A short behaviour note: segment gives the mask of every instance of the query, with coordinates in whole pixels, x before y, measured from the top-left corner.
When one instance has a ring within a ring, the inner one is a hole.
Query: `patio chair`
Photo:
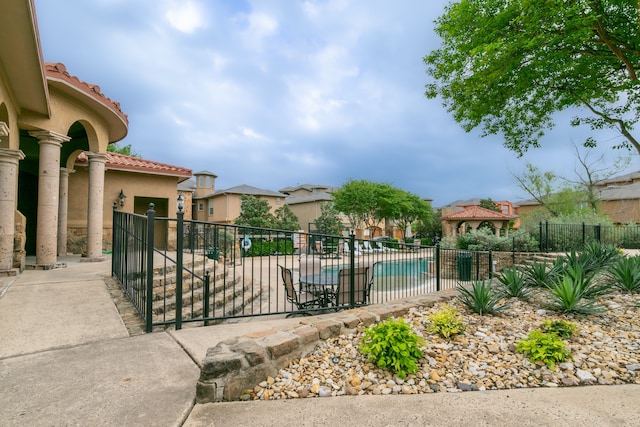
[[[373,249],[376,251],[395,251],[398,249],[392,248],[390,248],[383,245],[382,242],[378,241],[374,242],[376,248]]]
[[[361,248],[362,252],[366,252],[369,253],[374,252],[375,249],[373,248],[368,240],[363,240],[362,246]]]
[[[377,245],[373,245],[370,243],[372,242],[367,240],[363,242],[363,247],[373,252],[378,252],[383,250]],[[376,243],[378,242],[373,242]]]
[[[414,239],[413,244],[412,250],[413,249],[415,251],[419,251],[421,247],[421,240],[419,239]]]
[[[296,306],[297,310],[306,310],[320,305],[321,301],[311,293],[307,291],[301,291],[297,290],[293,282],[293,277],[291,269],[279,266],[286,293],[287,300]],[[308,315],[310,314],[306,311],[305,311],[301,314]],[[297,313],[291,313],[286,316],[289,317]]]
[[[363,267],[358,267],[353,270],[354,276],[354,304],[367,304],[369,300],[369,294],[372,282],[372,275],[369,274],[370,267],[367,266]],[[348,305],[350,301],[350,281],[351,269],[343,269],[339,271],[339,283],[335,295],[336,306]]]
[[[348,241],[345,241],[344,244],[343,252],[346,254],[350,254],[351,253],[350,246]],[[362,255],[362,253],[359,249],[358,251],[359,246],[356,244],[354,248],[354,255],[358,256],[361,255]]]

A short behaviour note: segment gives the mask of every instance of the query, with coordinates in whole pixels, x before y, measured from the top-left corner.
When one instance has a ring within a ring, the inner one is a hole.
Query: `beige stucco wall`
[[[622,200],[606,201],[601,204],[599,208],[601,213],[605,214],[611,218],[616,223],[626,224],[629,223],[640,223],[640,197],[639,199],[629,200]]]
[[[49,90],[51,111],[53,112],[50,118],[27,113],[20,116],[20,127],[31,126],[55,132],[62,135],[66,135],[72,124],[77,121],[81,122],[86,130],[89,143],[89,150],[93,152],[106,152],[108,141],[109,143],[109,132],[105,121],[92,110],[67,96],[51,86]]]
[[[321,207],[324,203],[327,203],[327,201],[311,201],[313,202],[300,203],[289,205],[289,207],[294,214],[298,217],[299,221],[299,228],[309,232],[309,223],[313,223],[322,214]],[[312,225],[311,228],[316,230],[316,227]]]
[[[220,194],[213,197],[213,206],[214,210],[213,215],[209,215],[208,202],[211,198],[195,199],[195,205],[194,218],[198,220],[204,221],[224,223],[234,223],[236,218],[240,215],[241,209],[241,194]],[[272,214],[278,208],[285,204],[284,197],[279,198],[280,202],[276,203],[277,197],[261,196],[259,198],[265,200],[269,203]],[[201,202],[203,206],[203,211],[198,210]]]
[[[19,148],[19,132],[17,124],[17,114],[6,84],[0,71],[0,121],[5,122],[8,127],[10,132],[8,137],[0,137],[0,148],[6,148],[16,150]],[[6,116],[5,118],[3,112],[6,108]]]
[[[175,219],[176,213],[177,185],[178,180],[176,177],[119,171],[107,170],[105,174],[105,181],[103,223],[103,245],[105,249],[110,249],[113,211],[113,202],[119,202],[118,196],[122,188],[126,196],[124,208],[118,205],[118,209],[122,211],[144,213],[148,207],[148,199],[156,199],[156,216],[167,216]],[[82,238],[86,236],[88,181],[88,168],[80,166],[69,176],[68,251],[78,253],[78,246],[82,244]]]

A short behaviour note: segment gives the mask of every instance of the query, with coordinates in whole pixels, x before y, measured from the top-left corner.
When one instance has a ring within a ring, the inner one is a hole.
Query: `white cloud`
[[[205,26],[204,16],[202,7],[198,4],[189,0],[185,0],[181,1],[172,1],[165,15],[166,18],[172,27],[184,33],[192,33],[197,29]]]
[[[242,35],[246,45],[250,48],[260,49],[262,45],[263,40],[275,34],[278,29],[278,21],[274,17],[262,12],[255,12],[242,17],[246,20],[247,26]]]

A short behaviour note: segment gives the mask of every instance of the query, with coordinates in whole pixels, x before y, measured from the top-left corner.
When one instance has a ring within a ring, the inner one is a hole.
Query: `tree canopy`
[[[113,143],[115,144],[108,144],[107,149],[108,152],[112,152],[121,154],[133,157],[141,157],[140,154],[132,150],[132,145],[130,144],[125,145],[121,146],[117,143]]]
[[[344,228],[337,209],[335,208],[333,203],[325,203],[321,205],[321,214],[315,221],[316,228],[323,234],[336,235],[341,235]]]
[[[481,126],[483,136],[501,134],[506,147],[521,155],[530,147],[538,147],[545,130],[553,127],[554,113],[578,106],[585,115],[571,119],[571,125],[586,125],[593,129],[614,129],[624,138],[618,147],[634,148],[640,153],[640,143],[632,133],[634,124],[640,120],[640,83],[638,79],[640,64],[640,4],[635,0],[460,0],[450,4],[436,21],[435,30],[442,40],[442,47],[424,57],[428,73],[436,81],[426,85],[426,96],[430,98],[441,97],[446,108],[467,132]],[[595,141],[588,137],[585,146],[595,146]]]
[[[384,183],[377,183],[365,180],[350,180],[332,194],[335,208],[347,216],[353,228],[357,228],[361,225],[372,231],[384,219],[395,220],[398,226],[404,230],[410,224],[414,221],[428,218],[432,212],[430,206],[418,196]]]
[[[240,215],[236,218],[235,223],[239,225],[266,228],[274,228],[276,221],[275,216],[271,213],[269,203],[264,199],[260,199],[250,195],[241,195],[241,210]]]

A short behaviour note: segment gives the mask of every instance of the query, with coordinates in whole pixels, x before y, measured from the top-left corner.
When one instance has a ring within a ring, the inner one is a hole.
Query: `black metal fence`
[[[617,226],[577,224],[551,224],[547,222],[539,224],[539,239],[541,252],[554,252],[576,250],[581,250],[587,244],[595,242],[605,244],[611,244],[624,249],[636,249],[640,248],[640,225],[623,225]]]
[[[353,307],[365,304],[377,304],[456,287],[459,283],[490,278],[494,267],[491,252],[443,249],[438,246],[423,246],[418,243],[408,244],[390,240],[364,240],[349,236],[336,236],[184,220],[180,212],[176,218],[156,218],[152,204],[146,215],[114,211],[112,274],[120,283],[144,320],[148,333],[155,327],[174,327],[181,330],[184,323],[207,324],[233,318],[285,314],[302,314]],[[282,269],[290,271],[296,289],[302,290],[304,286],[323,286],[334,291],[337,286],[349,286],[348,298],[337,298],[322,306],[304,307],[288,298],[282,274]],[[368,267],[367,285],[371,287],[365,300],[354,297],[358,280],[355,276],[361,267]],[[338,280],[350,274],[349,280],[341,285]]]

